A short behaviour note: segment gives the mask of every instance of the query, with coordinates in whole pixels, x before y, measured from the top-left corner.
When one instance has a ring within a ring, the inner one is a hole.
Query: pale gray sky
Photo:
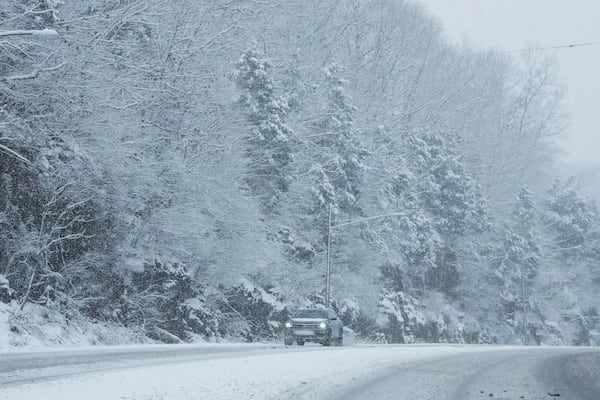
[[[600,0],[421,0],[441,21],[449,38],[454,41],[462,41],[466,37],[471,44],[478,47],[504,48],[510,50],[519,49],[532,45],[541,47],[590,42],[600,42]],[[565,156],[566,160],[600,163],[600,45],[594,46],[569,48],[554,51],[560,65],[560,77],[567,89],[565,104],[566,111],[571,115],[571,123],[565,135],[564,142]]]

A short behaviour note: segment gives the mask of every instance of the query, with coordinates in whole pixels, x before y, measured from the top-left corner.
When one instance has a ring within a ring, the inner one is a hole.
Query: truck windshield
[[[322,318],[327,319],[328,315],[326,310],[318,309],[305,309],[303,310],[298,310],[294,315],[295,318]]]

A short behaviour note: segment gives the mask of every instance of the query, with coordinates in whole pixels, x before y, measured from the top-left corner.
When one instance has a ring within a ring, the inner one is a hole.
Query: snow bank
[[[27,304],[23,312],[13,307],[0,303],[0,336],[5,338],[5,348],[0,337],[0,349],[26,349],[49,347],[106,345],[145,343],[152,341],[141,333],[115,324],[95,322],[78,315],[71,315],[67,316],[55,310],[35,304]],[[4,336],[4,331],[9,332],[9,336]]]
[[[10,347],[10,330],[9,317],[11,309],[10,306],[4,303],[0,302],[0,350],[4,350]]]

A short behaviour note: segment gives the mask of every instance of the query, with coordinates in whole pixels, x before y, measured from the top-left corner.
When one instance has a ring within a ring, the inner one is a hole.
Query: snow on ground
[[[278,348],[266,353],[252,354],[236,353],[223,358],[213,357],[208,359],[132,367],[28,384],[0,389],[0,400],[17,399],[73,400],[78,399],[94,400],[107,399],[135,400],[262,399],[282,399],[286,398],[305,399],[325,398],[328,394],[340,390],[340,386],[373,376],[389,368],[419,360],[476,352],[489,351],[495,348],[487,346],[364,346],[324,348],[318,346],[308,346],[304,348]]]
[[[28,303],[23,310],[14,302],[7,304],[0,302],[0,351],[4,351],[8,348],[12,350],[55,347],[64,346],[87,346],[144,343],[153,342],[141,332],[136,331],[114,324],[98,322],[79,316],[72,316],[68,317],[53,309],[39,305]]]
[[[10,347],[10,326],[8,321],[9,317],[10,307],[4,303],[0,302],[0,350],[4,350]]]

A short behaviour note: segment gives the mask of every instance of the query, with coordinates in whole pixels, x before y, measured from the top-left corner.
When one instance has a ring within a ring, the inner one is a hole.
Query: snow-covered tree
[[[494,263],[494,275],[501,285],[500,300],[502,304],[505,321],[514,329],[522,333],[521,321],[516,321],[516,312],[523,312],[523,304],[527,306],[535,296],[531,293],[533,286],[532,282],[539,268],[541,255],[540,242],[540,236],[537,225],[538,211],[531,192],[525,187],[519,191],[514,206],[511,222],[504,227],[502,234],[502,246]]]
[[[251,131],[245,136],[248,145],[246,153],[249,160],[249,173],[246,179],[251,195],[258,197],[264,209],[272,213],[277,211],[273,208],[281,197],[288,189],[293,178],[291,172],[291,163],[293,159],[293,152],[294,134],[286,123],[286,119],[289,109],[287,102],[283,97],[277,95],[273,79],[270,75],[271,65],[258,50],[252,48],[244,52],[236,66],[236,83],[242,94],[239,101],[245,111]]]
[[[496,272],[503,276],[505,281],[509,281],[514,280],[520,282],[522,273],[529,278],[533,277],[537,271],[540,261],[540,249],[539,245],[540,239],[536,222],[538,210],[533,199],[533,194],[526,188],[522,188],[519,192],[514,206],[512,223],[505,227],[503,235],[503,257]]]
[[[324,82],[322,92],[323,109],[318,111],[316,121],[309,126],[310,134],[306,141],[306,148],[303,155],[305,168],[309,170],[311,204],[306,211],[311,217],[311,223],[319,232],[315,245],[323,248],[327,239],[327,223],[330,205],[334,217],[359,215],[360,211],[357,201],[365,170],[364,159],[367,152],[359,140],[360,132],[354,125],[354,115],[357,109],[351,104],[351,99],[345,92],[344,86],[347,82],[341,77],[342,69],[336,62],[330,62],[324,70]]]
[[[330,62],[325,69],[326,105],[324,117],[314,125],[317,136],[315,142],[318,146],[320,170],[326,174],[334,190],[336,209],[347,214],[356,213],[357,199],[359,194],[365,167],[363,161],[367,151],[359,141],[359,132],[355,126],[354,119],[356,108],[351,104],[351,99],[345,92],[344,87],[347,83],[342,76],[342,68],[335,62]]]
[[[412,343],[415,339],[413,329],[417,319],[415,305],[415,299],[408,295],[405,291],[404,275],[401,268],[397,265],[385,264],[382,269],[383,284],[384,288],[378,302],[378,312],[384,318],[380,323],[384,330],[387,342],[394,343]]]
[[[563,340],[568,343],[585,344],[594,343],[595,322],[598,305],[596,296],[589,297],[589,290],[597,290],[598,280],[598,247],[599,239],[598,230],[600,219],[595,202],[585,198],[578,193],[575,180],[564,182],[556,181],[548,193],[548,197],[544,203],[544,212],[542,216],[545,238],[545,246],[541,249],[544,260],[544,268],[550,270],[543,275],[540,268],[540,291],[544,296],[544,302],[539,302],[545,314],[551,314],[553,310],[549,307],[561,309],[560,318],[554,318],[553,322],[563,327]]]
[[[406,136],[406,143],[408,147],[409,167],[417,176],[420,193],[424,206],[435,218],[437,228],[441,234],[448,238],[465,234],[469,230],[476,230],[480,231],[485,229],[488,217],[486,203],[474,178],[468,173],[464,162],[457,150],[456,140],[449,134],[433,131],[417,131]]]
[[[195,283],[193,278],[185,266],[156,261],[153,265],[145,265],[142,271],[133,273],[128,288],[132,293],[121,296],[121,304],[117,311],[119,319],[142,326],[148,335],[156,339],[166,342],[180,342],[193,339],[195,335],[208,338],[218,335],[219,324],[223,317],[219,311],[208,307],[206,299],[206,288]]]
[[[573,181],[563,183],[556,181],[549,192],[549,197],[545,204],[547,211],[546,222],[554,233],[554,239],[557,247],[567,250],[570,249],[574,251],[583,248],[598,219],[598,211],[595,203],[586,200],[578,194]]]
[[[430,226],[439,236],[439,241],[430,233],[427,243],[437,245],[434,259],[428,258],[434,265],[428,271],[424,280],[430,287],[437,288],[449,294],[453,294],[460,281],[461,270],[466,270],[464,257],[477,251],[471,244],[470,235],[483,233],[488,229],[489,219],[486,201],[476,181],[469,172],[458,149],[458,144],[452,135],[445,132],[417,130],[406,134],[404,141],[406,148],[407,166],[415,177],[412,189],[414,193],[414,203],[422,212],[426,220],[430,220]]]

